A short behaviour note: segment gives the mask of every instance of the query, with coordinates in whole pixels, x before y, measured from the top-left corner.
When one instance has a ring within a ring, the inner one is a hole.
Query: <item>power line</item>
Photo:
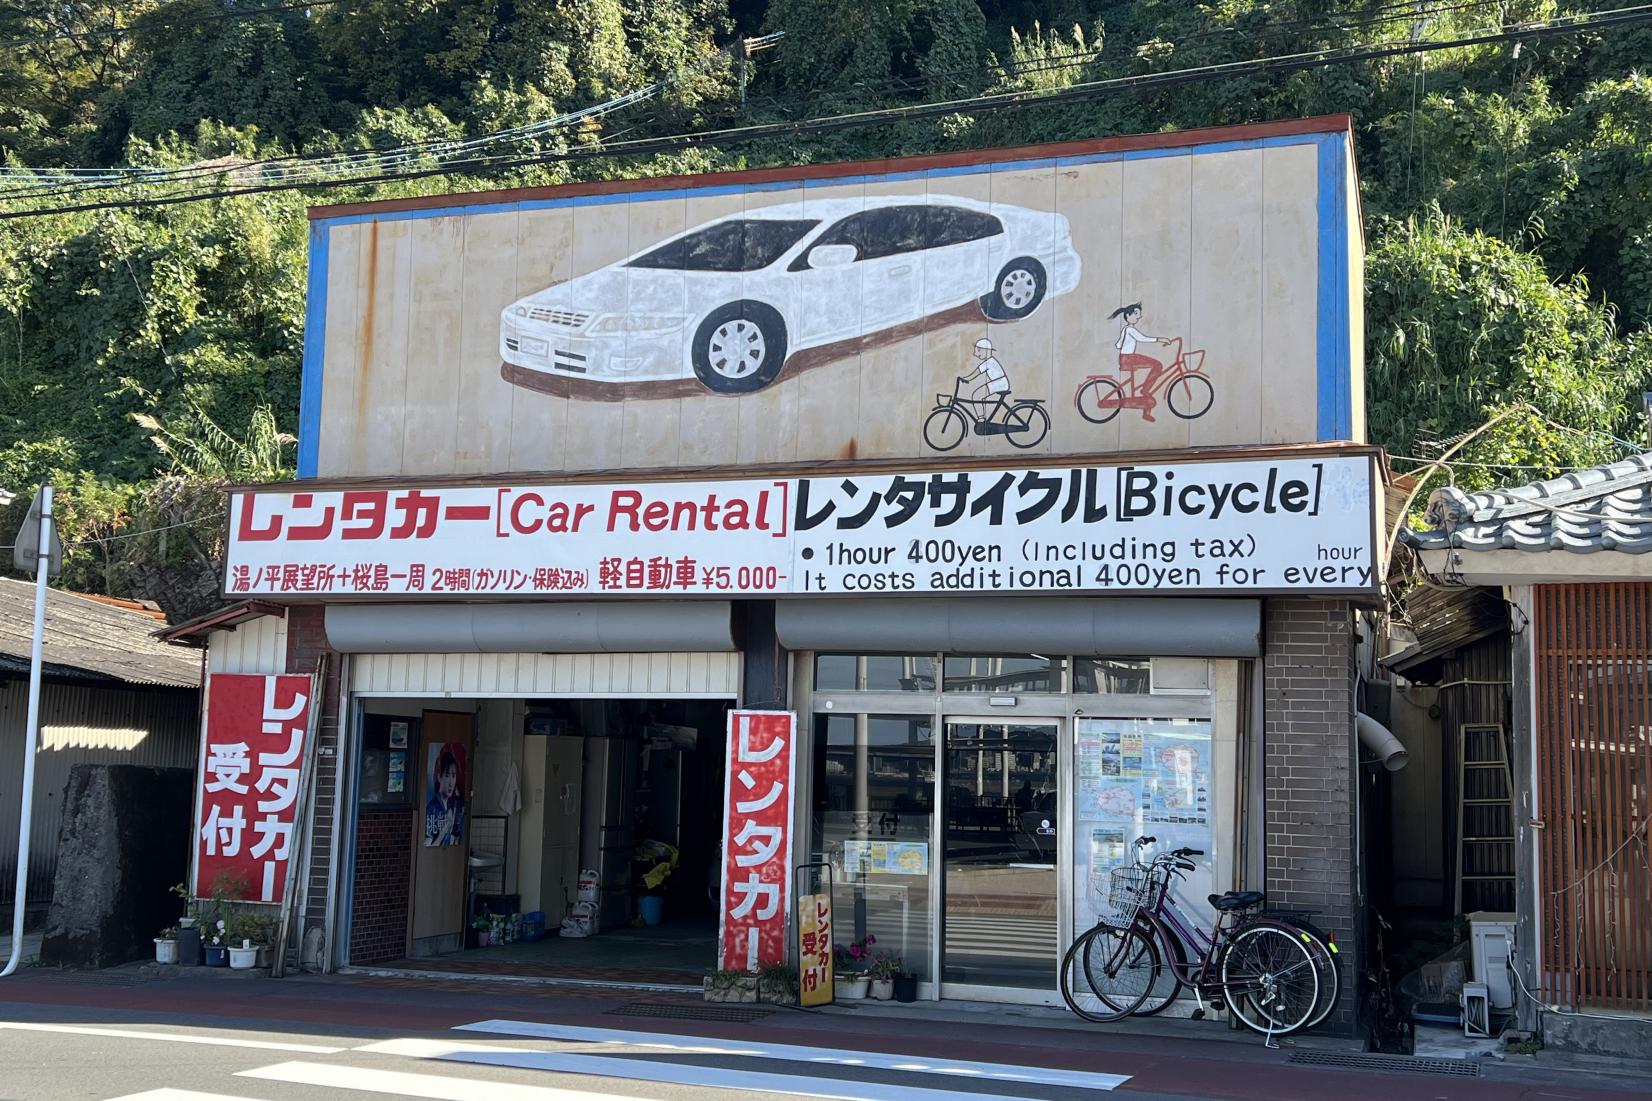
[[[121,199],[0,213],[0,220],[105,209],[152,207],[280,191],[378,183],[461,174],[467,169],[486,172],[606,157],[635,156],[741,143],[768,137],[795,137],[946,116],[1070,103],[1122,92],[1144,92],[1233,77],[1275,75],[1388,58],[1634,25],[1652,21],[1652,3],[1511,25],[1498,31],[1440,41],[1320,50],[1090,82],[1052,91],[1016,91],[789,122],[760,124],[614,143],[603,146],[518,157],[496,156],[442,166],[335,181],[289,181],[154,197]]]
[[[348,180],[345,172],[384,171],[423,159],[441,160],[500,144],[540,138],[653,98],[678,83],[705,70],[737,49],[749,54],[771,47],[785,36],[783,31],[737,42],[701,59],[687,70],[603,102],[543,120],[470,139],[429,139],[394,147],[339,154],[273,157],[231,164],[215,163],[170,170],[137,169],[51,170],[44,172],[0,168],[0,178],[24,181],[68,176],[34,186],[24,184],[0,191],[0,198],[58,198],[121,186],[174,183],[261,171],[281,182],[301,176],[307,169],[324,177],[304,180],[308,183],[322,183],[329,179]],[[472,157],[458,164],[486,163],[488,159]],[[81,177],[84,172],[100,173],[102,178]]]

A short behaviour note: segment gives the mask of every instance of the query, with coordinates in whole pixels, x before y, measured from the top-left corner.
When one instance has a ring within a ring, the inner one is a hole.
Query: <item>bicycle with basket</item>
[[[1339,993],[1335,940],[1311,925],[1311,912],[1266,910],[1262,892],[1234,891],[1208,897],[1218,916],[1214,928],[1206,930],[1177,904],[1172,886],[1196,867],[1189,858],[1204,852],[1184,847],[1162,853],[1143,864],[1141,851],[1157,841],[1151,836],[1136,839],[1133,863],[1112,870],[1100,921],[1073,942],[1061,964],[1061,992],[1070,1009],[1087,1020],[1102,1023],[1157,1013],[1173,1003],[1185,987],[1193,990],[1200,1003],[1194,1017],[1202,1016],[1206,1006],[1231,1012],[1236,1020],[1269,1039],[1317,1026],[1330,1014]]]

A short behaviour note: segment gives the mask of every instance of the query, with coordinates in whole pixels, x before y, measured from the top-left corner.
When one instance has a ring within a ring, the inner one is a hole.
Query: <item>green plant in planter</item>
[[[751,1002],[757,1000],[759,988],[759,976],[742,970],[717,970],[707,973],[704,982],[705,1000],[717,1002]]]
[[[876,979],[893,979],[904,974],[901,956],[890,953],[879,953],[872,963],[868,971],[871,978]]]
[[[762,965],[758,974],[758,991],[760,999],[766,1002],[789,1005],[798,1003],[799,975],[798,969],[782,963]]]

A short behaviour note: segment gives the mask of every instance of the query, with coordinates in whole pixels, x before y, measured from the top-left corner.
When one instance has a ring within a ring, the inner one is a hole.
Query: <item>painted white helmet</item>
[[[990,340],[986,338],[981,338],[975,344],[975,349],[979,351],[985,351],[990,352],[994,350],[994,346]]]

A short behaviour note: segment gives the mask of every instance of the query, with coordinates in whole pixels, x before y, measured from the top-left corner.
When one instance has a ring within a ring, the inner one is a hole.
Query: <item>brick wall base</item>
[[[1340,1003],[1321,1029],[1345,1033],[1355,1029],[1359,962],[1360,909],[1353,859],[1356,843],[1357,749],[1354,731],[1355,639],[1353,609],[1345,600],[1269,599],[1265,610],[1264,705],[1265,827],[1266,892],[1271,906],[1316,911],[1315,924],[1334,934],[1340,949]]]
[[[355,850],[355,868],[351,912],[350,963],[367,964],[402,958],[405,954],[411,892],[413,816],[412,810],[372,811],[363,809],[358,822]]]

